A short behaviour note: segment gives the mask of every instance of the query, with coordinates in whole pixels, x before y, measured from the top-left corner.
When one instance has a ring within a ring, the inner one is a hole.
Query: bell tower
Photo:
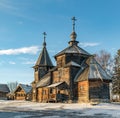
[[[43,47],[41,52],[38,58],[34,67],[33,66],[34,70],[34,77],[36,84],[47,72],[48,74],[49,68],[50,70],[53,66],[52,62],[49,56],[46,46],[46,35],[47,35],[45,31],[44,34],[43,32],[44,38]]]
[[[49,69],[53,68],[53,65],[48,53],[46,46],[46,33],[44,32],[43,34],[44,38],[43,47],[41,52],[37,60],[35,65],[33,66],[34,70],[34,81],[30,84],[32,84],[32,101],[35,101],[33,102],[37,101],[37,92],[36,85],[41,79],[44,75],[48,73]]]

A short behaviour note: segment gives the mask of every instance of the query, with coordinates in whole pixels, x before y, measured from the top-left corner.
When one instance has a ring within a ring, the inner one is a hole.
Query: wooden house
[[[19,84],[14,92],[14,99],[17,100],[31,100],[31,95],[32,87],[28,85],[20,84]]]
[[[81,102],[102,101],[109,101],[110,97],[109,88],[109,83],[111,82],[111,78],[101,66],[95,59],[94,56],[78,46],[77,35],[75,31],[75,18],[73,18],[73,31],[70,36],[71,40],[68,42],[69,46],[54,56],[56,61],[57,66],[53,66],[53,65],[50,59],[48,52],[46,48],[45,36],[45,32],[44,34],[44,38],[43,49],[34,67],[33,67],[35,71],[34,74],[34,80],[32,83],[33,90],[32,93],[32,99],[33,101],[44,102]]]
[[[6,96],[10,91],[7,85],[8,84],[0,84],[0,100],[6,100],[7,98],[7,96]]]

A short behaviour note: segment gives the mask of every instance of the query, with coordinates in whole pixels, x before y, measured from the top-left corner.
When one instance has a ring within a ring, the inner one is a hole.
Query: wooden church
[[[72,18],[73,22],[73,30],[70,36],[71,40],[68,43],[68,47],[63,50],[54,56],[54,57],[56,61],[56,66],[53,66],[52,62],[48,53],[46,46],[46,40],[45,42],[46,37],[46,33],[44,33],[44,39],[43,48],[36,63],[33,68],[34,68],[34,80],[32,83],[32,100],[38,102],[89,102],[96,101],[105,102],[109,101],[110,97],[109,88],[109,83],[111,82],[111,78],[102,67],[95,59],[94,56],[78,46],[77,35],[75,31],[75,17]]]

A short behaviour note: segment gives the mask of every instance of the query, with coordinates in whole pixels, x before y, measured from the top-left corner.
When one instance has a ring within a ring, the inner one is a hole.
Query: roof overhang
[[[39,81],[36,85],[36,88],[39,88],[48,86],[50,82],[51,77],[50,76],[46,76],[48,77],[45,77]]]
[[[50,88],[53,88],[58,86],[62,84],[63,83],[64,83],[64,81],[62,82],[55,83],[48,86],[46,87]]]

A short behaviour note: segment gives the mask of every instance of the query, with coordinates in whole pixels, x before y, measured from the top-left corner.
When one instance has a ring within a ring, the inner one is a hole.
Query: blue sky
[[[42,33],[45,31],[47,34],[46,42],[47,40],[47,48],[53,62],[55,65],[55,61],[53,57],[56,53],[68,46],[68,42],[70,39],[70,35],[72,31],[72,24],[71,17],[75,16],[77,18],[76,25],[77,40],[80,41],[79,46],[86,50],[90,53],[93,54],[98,52],[102,49],[104,49],[113,55],[115,55],[116,52],[120,47],[120,0],[0,0],[0,83],[4,83],[16,81],[20,83],[30,84],[34,78],[34,72],[32,67],[37,59],[41,50],[43,41],[43,37]]]

